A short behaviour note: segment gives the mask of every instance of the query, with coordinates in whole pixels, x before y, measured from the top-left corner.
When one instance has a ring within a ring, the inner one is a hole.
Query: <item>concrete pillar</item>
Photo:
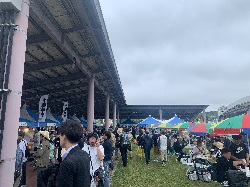
[[[116,117],[117,119],[116,114],[116,102],[114,102],[113,111],[113,130],[116,126],[117,124]]]
[[[93,75],[90,79],[89,81],[88,94],[87,112],[87,127],[92,133],[93,131],[94,115],[94,88],[95,76]]]
[[[5,118],[3,135],[1,155],[1,160],[3,161],[0,165],[0,187],[8,187],[13,186],[14,180],[15,162],[17,142],[19,121],[20,114],[21,100],[23,80],[24,67],[26,46],[27,34],[28,24],[29,10],[30,0],[24,0],[21,4],[21,12],[18,13],[15,21],[15,25],[18,25],[18,29],[14,32],[11,60],[9,79],[9,83],[8,87],[12,92],[8,94],[7,98]]]
[[[110,97],[108,94],[106,97],[106,104],[105,108],[106,106],[105,111],[105,130],[108,130],[110,124],[109,123],[109,103]]]
[[[159,115],[161,122],[162,120],[162,108],[160,108],[159,111]]]
[[[204,108],[203,111],[203,122],[206,123],[206,113]]]
[[[117,112],[117,123],[121,124],[120,123],[120,109],[118,109]]]

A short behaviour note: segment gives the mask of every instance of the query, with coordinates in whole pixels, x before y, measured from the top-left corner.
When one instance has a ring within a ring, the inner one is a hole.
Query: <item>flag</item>
[[[46,116],[47,105],[48,95],[44,95],[40,98],[39,105],[39,122],[45,122]]]
[[[63,111],[62,115],[63,121],[64,123],[67,119],[68,109],[68,102],[63,102]]]

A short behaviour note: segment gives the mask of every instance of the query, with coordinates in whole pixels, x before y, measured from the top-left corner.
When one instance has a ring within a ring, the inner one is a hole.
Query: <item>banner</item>
[[[68,111],[68,102],[63,102],[63,110],[62,117],[64,123],[67,119]]]
[[[58,124],[54,123],[47,123],[47,126],[56,126]]]
[[[27,122],[19,122],[19,126],[27,126]]]
[[[45,122],[46,118],[46,114],[47,106],[48,95],[44,95],[40,98],[39,105],[39,118],[38,122]]]

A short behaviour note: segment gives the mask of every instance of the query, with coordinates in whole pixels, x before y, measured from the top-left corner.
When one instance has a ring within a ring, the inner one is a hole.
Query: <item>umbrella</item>
[[[157,128],[162,129],[172,129],[174,126],[168,123],[162,123],[164,124],[160,124]]]
[[[182,123],[173,127],[173,129],[178,130],[184,131],[185,130],[191,126],[192,126],[195,124],[191,122],[184,122],[186,123]]]
[[[190,126],[187,130],[190,134],[200,136],[205,136],[207,133],[207,125],[204,123],[199,123],[201,124],[196,124],[192,126]]]
[[[249,114],[245,114],[242,120],[242,132],[247,133],[245,134],[250,134],[250,115]]]
[[[143,126],[155,124],[161,124],[161,122],[157,120],[150,115],[148,115],[150,116],[138,124],[138,127]]]
[[[242,124],[242,120],[244,116],[245,115],[238,115],[240,116],[235,116],[227,119],[218,124],[214,129],[214,133],[217,134],[239,134],[241,132]]]

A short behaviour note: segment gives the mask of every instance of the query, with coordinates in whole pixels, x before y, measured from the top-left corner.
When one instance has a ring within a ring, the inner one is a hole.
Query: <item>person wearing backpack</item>
[[[153,141],[151,137],[150,138],[149,133],[147,130],[146,133],[142,138],[142,144],[144,151],[146,159],[146,164],[149,164],[150,162],[150,151],[153,146]]]
[[[27,142],[24,138],[25,134],[23,131],[19,131],[18,134],[18,139],[20,142],[18,145],[18,146],[23,153],[24,156],[22,160],[22,164],[21,169],[22,167],[21,171],[22,169],[21,182],[21,187],[25,187],[26,185],[26,164],[27,160],[26,156],[28,156],[27,153],[26,148],[27,150]]]
[[[127,154],[128,148],[130,144],[131,140],[129,134],[129,129],[127,128],[125,128],[123,133],[121,134],[119,138],[120,150],[122,158],[124,168],[125,167],[127,166]]]

